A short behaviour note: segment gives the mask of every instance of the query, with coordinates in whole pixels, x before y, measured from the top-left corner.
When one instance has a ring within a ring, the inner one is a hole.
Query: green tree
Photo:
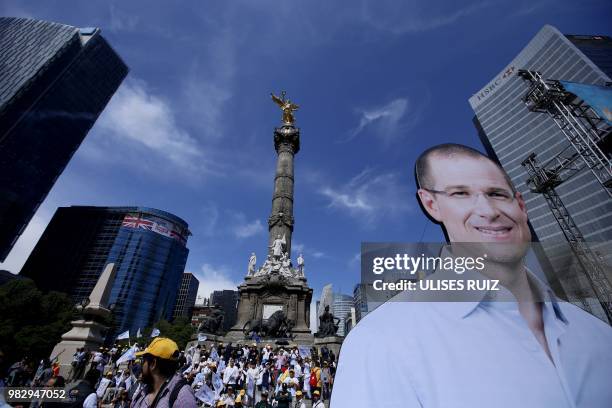
[[[36,361],[44,357],[49,357],[53,348],[61,339],[61,335],[70,330],[70,322],[77,317],[76,311],[69,297],[63,293],[51,292],[44,294],[36,288],[34,282],[28,279],[15,279],[0,286],[0,343],[7,359],[13,361],[28,356]]]

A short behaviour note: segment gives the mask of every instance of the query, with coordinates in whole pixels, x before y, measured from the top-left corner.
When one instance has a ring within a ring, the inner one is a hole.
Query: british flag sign
[[[184,245],[186,244],[186,233],[178,226],[163,219],[157,217],[139,214],[127,214],[124,218],[122,225],[123,227],[148,230],[174,239],[180,242]]]

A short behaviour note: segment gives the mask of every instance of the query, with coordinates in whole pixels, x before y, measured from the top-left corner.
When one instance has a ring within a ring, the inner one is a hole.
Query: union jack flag
[[[129,215],[129,214],[124,217],[122,224],[123,227],[148,230],[175,239],[185,246],[187,241],[185,232],[175,230],[172,225],[169,224],[163,220],[154,218],[148,219],[142,218],[138,215]]]
[[[135,228],[140,228],[150,230],[154,227],[155,223],[152,221],[133,216],[126,215],[122,224],[122,226],[126,227]]]

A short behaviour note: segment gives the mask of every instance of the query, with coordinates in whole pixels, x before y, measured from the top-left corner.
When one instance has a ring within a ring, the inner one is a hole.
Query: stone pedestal
[[[210,349],[211,346],[217,346],[220,342],[227,346],[228,342],[225,336],[213,335],[215,334],[202,333],[207,337],[205,341],[201,342],[197,340],[198,335],[196,334],[192,337],[192,341],[188,342],[185,349],[187,351],[190,347],[199,345],[206,346],[207,349]]]
[[[338,336],[327,336],[329,337],[317,338],[314,339],[314,344],[320,352],[321,347],[326,346],[329,350],[333,351],[337,358],[338,358],[341,346],[344,340],[344,337]]]
[[[313,338],[309,327],[310,311],[310,305],[312,298],[312,289],[306,284],[306,279],[302,277],[284,276],[279,273],[272,272],[252,277],[246,277],[245,282],[238,287],[240,295],[239,301],[237,322],[225,337],[230,341],[247,341],[244,332],[244,327],[250,320],[257,319],[265,320],[275,311],[282,310],[290,321],[295,323],[291,333],[294,335],[293,342],[301,344],[312,344]],[[264,339],[261,341],[272,341],[275,339]]]
[[[50,359],[57,359],[60,365],[60,375],[69,378],[73,356],[77,349],[84,347],[89,350],[98,350],[104,342],[105,333],[108,328],[101,322],[106,320],[111,316],[111,312],[107,307],[110,292],[116,271],[115,265],[111,263],[106,266],[91,294],[89,298],[89,303],[83,306],[79,306],[82,314],[82,318],[71,322],[73,328],[62,336],[62,341],[55,346],[50,356]]]

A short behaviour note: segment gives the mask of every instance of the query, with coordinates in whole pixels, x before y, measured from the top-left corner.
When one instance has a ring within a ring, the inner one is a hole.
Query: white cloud
[[[143,81],[129,80],[122,85],[114,96],[99,120],[99,129],[108,132],[116,141],[127,140],[132,141],[166,157],[176,165],[183,166],[201,157],[202,153],[196,141],[185,131],[179,127],[175,120],[175,116],[169,104],[160,97],[151,92]]]
[[[349,266],[359,265],[361,261],[361,254],[362,253],[358,252],[348,261]]]
[[[219,211],[216,204],[213,202],[208,202],[202,207],[201,212],[202,215],[198,218],[202,223],[197,226],[198,230],[197,232],[202,233],[206,236],[210,236],[214,235],[214,234],[219,216]]]
[[[115,94],[98,120],[90,136],[86,138],[79,150],[79,156],[98,165],[127,167],[132,171],[139,172],[159,178],[164,178],[187,183],[201,180],[203,175],[222,174],[220,163],[211,161],[209,150],[205,155],[201,143],[179,124],[176,115],[175,106],[151,90],[144,81],[132,79],[124,82]]]
[[[355,110],[359,116],[359,122],[354,129],[350,131],[347,137],[338,142],[348,142],[363,133],[371,134],[381,140],[386,147],[393,141],[408,135],[408,131],[416,125],[420,120],[428,100],[427,94],[418,107],[414,107],[410,100],[404,97],[394,99],[384,104],[367,108],[357,108]]]
[[[346,141],[351,140],[359,134],[370,125],[376,126],[379,134],[392,133],[396,131],[399,125],[401,120],[405,114],[409,105],[407,99],[403,98],[399,98],[391,101],[385,105],[368,109],[362,109],[358,110],[360,114],[360,121],[358,125],[350,134]]]
[[[403,212],[410,211],[412,207],[407,199],[410,193],[407,184],[407,180],[401,180],[398,174],[390,173],[376,174],[372,169],[366,169],[341,186],[324,186],[318,191],[329,200],[329,207],[346,212],[360,221],[366,226],[385,216],[393,216]]]
[[[0,263],[0,269],[4,269],[16,274],[19,273],[33,249],[45,230],[50,219],[51,215],[44,211],[39,210],[33,217],[5,260],[4,262]]]
[[[299,242],[294,241],[292,244],[292,252],[297,255],[301,253],[304,254],[304,258],[312,257],[316,259],[322,258],[327,256],[325,253],[316,249]]]
[[[116,8],[114,4],[111,4],[109,10],[109,15],[110,19],[109,28],[112,31],[131,31],[135,30],[137,25],[139,21],[139,17],[135,15],[126,13],[121,11]]]
[[[213,291],[218,290],[235,290],[239,284],[239,282],[233,280],[230,276],[230,269],[225,266],[216,267],[207,263],[204,263],[199,272],[193,272],[199,281],[198,297],[209,298]]]
[[[430,0],[426,2],[415,0],[396,1],[392,0],[363,0],[362,17],[364,22],[377,29],[395,34],[404,34],[428,31],[452,24],[461,19],[469,16],[488,6],[489,3],[481,1],[468,5],[463,2],[450,3],[442,0]]]
[[[256,235],[264,230],[263,226],[260,220],[258,219],[249,223],[242,225],[235,226],[233,230],[234,234],[237,238],[247,238]]]

